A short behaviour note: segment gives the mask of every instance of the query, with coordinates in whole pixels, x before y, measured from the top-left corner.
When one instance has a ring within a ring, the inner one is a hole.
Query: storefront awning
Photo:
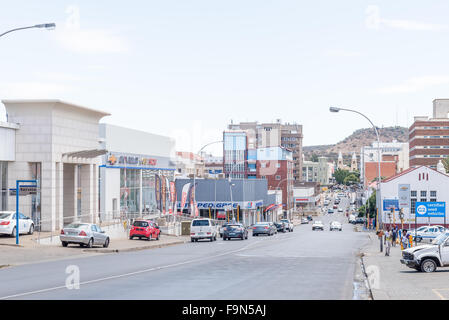
[[[72,152],[68,153],[64,153],[63,156],[71,157],[76,158],[95,158],[102,155],[106,154],[108,151],[104,149],[94,149],[92,150],[87,150]]]

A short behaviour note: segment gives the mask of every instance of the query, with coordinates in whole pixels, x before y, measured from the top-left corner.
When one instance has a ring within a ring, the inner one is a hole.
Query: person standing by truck
[[[385,233],[385,239],[386,243],[385,256],[389,256],[390,254],[390,250],[392,239],[392,233],[388,228],[387,231]]]
[[[401,248],[402,250],[407,249],[409,244],[409,240],[407,234],[407,230],[404,229],[402,232],[401,244]]]

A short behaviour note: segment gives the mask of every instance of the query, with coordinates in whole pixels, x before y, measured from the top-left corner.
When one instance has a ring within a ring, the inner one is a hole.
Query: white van
[[[350,215],[349,216],[349,223],[355,223],[356,219],[356,216],[352,214]]]
[[[201,239],[210,239],[211,242],[217,240],[218,227],[213,220],[206,218],[202,219],[196,219],[192,220],[190,228],[191,242],[195,242]]]

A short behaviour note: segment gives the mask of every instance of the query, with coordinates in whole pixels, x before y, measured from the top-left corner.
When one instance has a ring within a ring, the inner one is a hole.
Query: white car
[[[320,221],[315,221],[312,225],[312,230],[320,230],[324,231],[324,224]]]
[[[217,235],[219,232],[218,227],[212,219],[205,218],[203,219],[196,219],[192,220],[190,228],[191,242],[196,242],[201,239],[208,239],[212,242],[217,240]]]
[[[10,235],[14,237],[16,236],[16,215],[14,211],[0,211],[0,234],[6,234]],[[34,230],[34,222],[30,218],[26,216],[19,212],[19,234],[33,234]]]
[[[339,207],[341,208],[338,208],[338,212],[343,212],[343,208]]]
[[[411,232],[413,238],[414,240],[416,236],[416,242],[422,242],[420,241],[428,242],[432,241],[434,239],[442,233],[444,233],[446,230],[443,226],[439,225],[435,225],[433,226],[429,226],[418,228],[416,232]]]
[[[282,219],[279,221],[285,225],[285,229],[289,231],[289,232],[293,232],[294,227],[293,223],[292,223],[287,219]]]
[[[340,222],[336,221],[332,221],[330,225],[330,229],[328,230],[332,231],[335,230],[342,231],[342,224]]]

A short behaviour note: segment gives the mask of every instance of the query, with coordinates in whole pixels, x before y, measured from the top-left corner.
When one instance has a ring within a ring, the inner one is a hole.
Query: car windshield
[[[255,226],[266,226],[269,224],[267,223],[259,223],[255,224]]]
[[[133,226],[140,227],[148,227],[148,225],[149,225],[147,221],[135,221],[133,224]]]
[[[435,245],[439,245],[445,242],[446,238],[447,239],[449,235],[449,233],[443,233],[439,235],[431,242],[431,243]]]
[[[66,228],[72,228],[76,229],[85,228],[89,225],[85,224],[77,223],[72,223],[68,225],[67,224]]]
[[[192,222],[192,226],[209,226],[209,221],[207,220],[195,220]]]
[[[0,213],[0,219],[8,219],[10,218],[12,214],[10,213]]]
[[[322,224],[322,222],[320,221],[315,221],[315,224]]]

